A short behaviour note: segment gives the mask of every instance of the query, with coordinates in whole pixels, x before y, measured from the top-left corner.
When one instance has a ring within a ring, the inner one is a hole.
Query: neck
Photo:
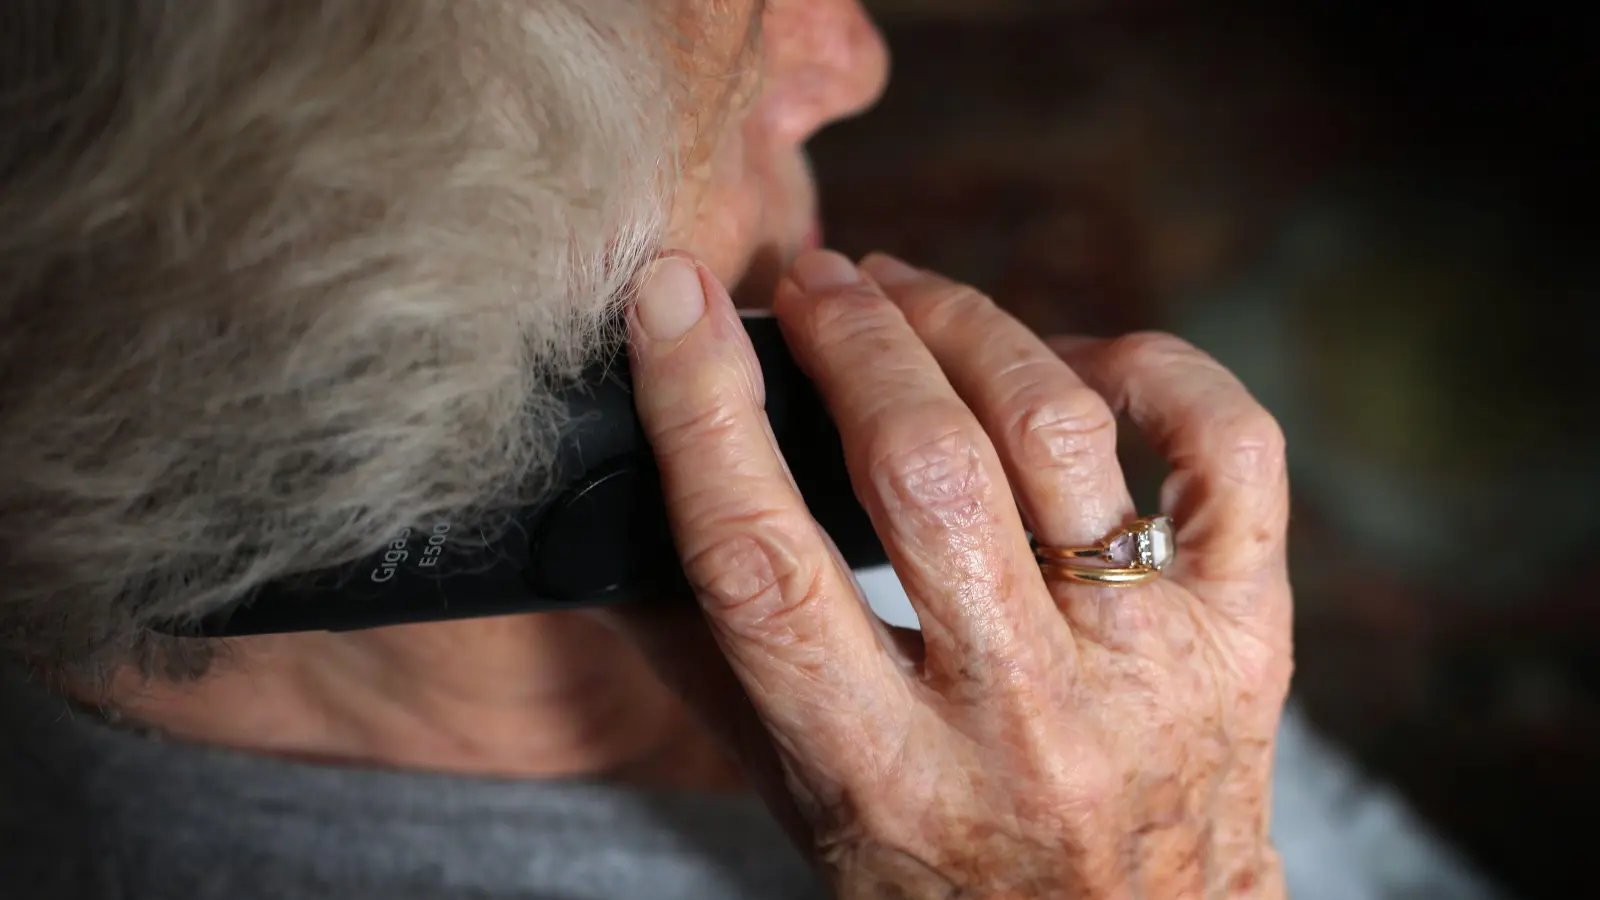
[[[524,778],[603,776],[650,784],[703,787],[735,787],[737,779],[677,698],[655,677],[640,654],[616,633],[579,614],[545,614],[410,626],[355,633],[269,636],[231,640],[211,673],[193,683],[150,682],[126,672],[115,681],[112,701],[120,713],[182,739],[299,759],[384,767]]]

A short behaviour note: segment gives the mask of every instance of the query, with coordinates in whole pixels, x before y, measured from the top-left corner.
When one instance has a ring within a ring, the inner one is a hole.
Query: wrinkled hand
[[[797,359],[816,383],[843,436],[853,482],[921,619],[922,635],[890,628],[874,617],[794,488],[763,416],[763,380],[733,306],[711,272],[680,256],[659,262],[631,319],[637,403],[660,465],[679,550],[704,614],[629,624],[660,670],[731,748],[841,898],[1103,898],[1282,897],[1283,880],[1267,834],[1273,740],[1290,676],[1290,594],[1285,565],[1287,494],[1282,438],[1274,421],[1223,367],[1175,337],[1153,334],[1045,343],[975,290],[878,255],[858,267],[834,253],[805,255],[779,290],[775,310]],[[1179,557],[1159,581],[1110,589],[1043,578],[1025,532],[1050,545],[1089,545],[1135,516],[1115,453],[1116,414],[1125,414],[1173,464],[1161,501],[1178,526]]]

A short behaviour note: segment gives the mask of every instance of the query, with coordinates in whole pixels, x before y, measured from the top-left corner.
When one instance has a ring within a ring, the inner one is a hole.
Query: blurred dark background
[[[1316,725],[1374,776],[1395,786],[1428,822],[1499,883],[1528,898],[1593,891],[1587,840],[1600,796],[1600,414],[1589,308],[1600,294],[1600,256],[1593,252],[1596,148],[1584,132],[1597,110],[1597,29],[1534,4],[1093,2],[1089,0],[877,0],[871,3],[895,54],[895,82],[877,113],[826,133],[816,146],[829,244],[853,255],[883,248],[982,286],[1042,332],[1112,333],[1151,326],[1182,333],[1233,367],[1281,420],[1288,435],[1297,497],[1292,551],[1297,589],[1297,697]],[[1131,446],[1139,488],[1150,498],[1162,472]]]

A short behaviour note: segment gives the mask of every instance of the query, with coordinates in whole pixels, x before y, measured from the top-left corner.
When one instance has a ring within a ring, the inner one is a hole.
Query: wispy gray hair
[[[604,321],[659,243],[677,138],[660,24],[646,2],[595,0],[10,0],[0,11],[0,652],[60,671],[87,672],[135,657],[168,656],[145,636],[149,624],[227,604],[266,579],[334,564],[376,550],[405,523],[490,516],[494,499],[535,492],[560,416],[549,388],[578,370],[603,336]]]

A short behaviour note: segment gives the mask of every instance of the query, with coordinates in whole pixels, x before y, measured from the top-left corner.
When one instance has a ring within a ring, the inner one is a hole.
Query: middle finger
[[[1067,644],[1065,630],[1033,557],[1001,463],[990,440],[899,309],[846,258],[830,251],[804,254],[778,291],[775,309],[797,360],[817,385],[844,441],[857,495],[869,513],[921,620],[929,675],[984,683],[1013,677],[1032,660],[1055,656]]]
[[[1117,420],[1106,400],[1079,377],[1042,339],[978,290],[877,253],[863,261],[862,267],[901,309],[955,387],[991,435],[995,435],[1028,524],[1040,542],[1056,546],[1089,546],[1134,517],[1133,505],[1117,456]]]

